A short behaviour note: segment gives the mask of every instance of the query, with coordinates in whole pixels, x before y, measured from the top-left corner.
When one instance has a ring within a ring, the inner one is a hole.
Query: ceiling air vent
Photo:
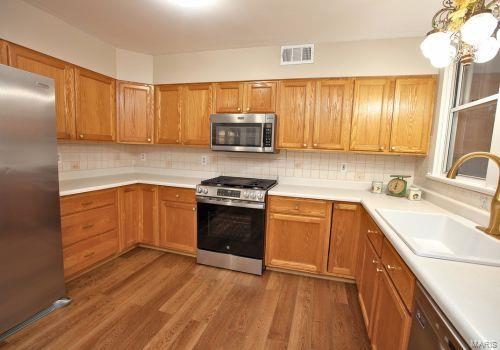
[[[298,64],[313,63],[314,59],[314,44],[304,44],[306,45],[301,45],[281,46],[281,65]]]

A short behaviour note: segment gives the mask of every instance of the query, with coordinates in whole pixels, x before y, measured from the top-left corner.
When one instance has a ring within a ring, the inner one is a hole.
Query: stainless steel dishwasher
[[[452,350],[471,349],[457,332],[453,326],[421,285],[418,283],[415,293],[414,300],[414,308],[411,331],[408,350]]]

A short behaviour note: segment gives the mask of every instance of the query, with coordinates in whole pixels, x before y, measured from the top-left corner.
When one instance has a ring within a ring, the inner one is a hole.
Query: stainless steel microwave
[[[274,151],[276,120],[276,114],[213,114],[210,116],[211,138],[211,149],[215,151],[257,152],[262,153],[273,153]]]

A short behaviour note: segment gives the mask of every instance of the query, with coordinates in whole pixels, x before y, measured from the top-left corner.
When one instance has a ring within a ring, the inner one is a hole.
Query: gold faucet
[[[489,226],[487,227],[477,227],[477,228],[494,237],[500,240],[500,176],[499,178],[496,191],[492,199]],[[496,155],[486,152],[473,152],[463,156],[456,161],[452,166],[447,174],[447,178],[455,179],[459,168],[465,161],[475,158],[486,158],[491,160],[495,162],[500,170],[500,157]]]

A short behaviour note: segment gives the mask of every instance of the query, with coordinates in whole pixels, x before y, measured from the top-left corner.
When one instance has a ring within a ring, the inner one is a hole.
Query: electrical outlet
[[[489,204],[488,197],[484,195],[482,195],[479,197],[480,205],[481,209],[486,210],[488,210],[490,205]]]
[[[140,160],[142,161],[146,161],[146,154],[145,153],[141,153],[140,156]]]
[[[347,164],[345,163],[341,163],[340,166],[340,172],[343,173],[347,173]]]
[[[208,164],[208,157],[206,155],[202,155],[204,156],[201,156],[201,163],[204,167],[205,166]]]

